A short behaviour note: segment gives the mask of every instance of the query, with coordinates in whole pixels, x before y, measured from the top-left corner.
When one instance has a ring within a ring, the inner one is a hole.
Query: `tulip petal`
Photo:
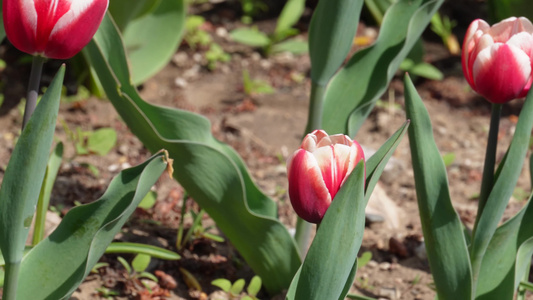
[[[292,159],[288,168],[289,194],[291,203],[296,213],[305,220],[312,223],[320,223],[332,199],[322,178],[322,174],[314,155],[302,149],[296,151]]]
[[[98,28],[107,8],[109,0],[11,0],[3,2],[3,15],[6,34],[11,43],[21,51],[34,55],[43,55],[50,58],[65,59],[72,57],[88,43]]]
[[[336,163],[337,156],[334,150],[334,146],[330,145],[330,146],[319,147],[313,154],[321,171],[324,183],[333,199],[339,188],[342,178],[339,179],[338,174],[337,161]]]
[[[479,53],[474,63],[473,74],[476,90],[480,94],[487,98],[491,103],[504,103],[518,97],[529,80],[531,72],[531,65],[529,56],[517,47],[512,45],[497,43],[483,50]]]
[[[68,58],[79,52],[91,39],[96,32],[108,7],[108,0],[71,0],[71,9],[60,18],[50,36],[50,39],[44,52],[45,56],[52,58],[56,58],[63,59]]]
[[[484,20],[478,19],[473,21],[469,27],[465,36],[462,52],[462,64],[463,72],[467,80],[471,86],[475,86],[474,85],[473,77],[470,71],[473,63],[470,60],[470,56],[477,44],[479,40],[490,27]]]

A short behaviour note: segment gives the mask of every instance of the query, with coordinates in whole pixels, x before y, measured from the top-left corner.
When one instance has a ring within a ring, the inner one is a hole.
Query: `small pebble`
[[[390,270],[391,266],[391,264],[387,262],[382,262],[384,263],[379,264],[379,269],[381,270],[386,271]]]
[[[228,36],[228,32],[226,28],[222,27],[218,27],[215,32],[217,36],[221,37],[222,38],[226,38]]]

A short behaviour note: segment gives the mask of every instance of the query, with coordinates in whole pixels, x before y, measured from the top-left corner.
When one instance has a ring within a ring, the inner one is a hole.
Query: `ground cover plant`
[[[397,72],[418,50],[438,10],[448,18],[463,7],[440,0],[385,2],[376,27],[369,25],[377,15],[371,1],[320,1],[304,9],[302,1],[288,1],[267,28],[257,23],[264,36],[276,37],[280,27],[299,29],[308,40],[308,55],[281,54],[236,44],[234,31],[245,27],[231,3],[192,5],[190,15],[202,15],[193,30],[204,33],[232,59],[217,60],[216,68],[209,62],[208,48],[193,47],[188,39],[176,50],[184,32],[186,7],[183,1],[140,1],[133,5],[126,1],[16,1],[3,0],[6,35],[6,95],[3,138],[9,148],[2,159],[3,180],[0,192],[0,234],[2,299],[93,299],[102,298],[173,299],[404,299],[500,299],[527,298],[530,255],[527,194],[530,188],[522,167],[530,146],[531,124],[529,102],[510,101],[527,95],[530,85],[533,26],[526,18],[508,18],[494,25],[471,18],[457,22],[457,36],[464,36],[462,60],[447,53],[442,63],[418,55],[417,62],[439,66],[445,78],[441,81],[418,80],[416,89],[408,75]],[[83,82],[92,93],[106,98],[60,103],[64,90]],[[28,92],[13,93],[14,81],[8,74],[30,74]],[[58,229],[47,230],[48,208],[60,214]],[[451,35],[451,24],[432,37],[444,52],[443,37]],[[12,97],[27,97],[23,116],[13,106]],[[91,21],[94,31],[85,32],[74,25]],[[72,37],[76,31],[79,44],[58,37]],[[27,57],[21,51],[34,56],[30,71]],[[162,35],[153,34],[155,28],[164,28]],[[480,153],[488,143],[485,161]],[[452,204],[451,196],[464,199]],[[479,183],[481,192],[471,192]],[[276,47],[274,37],[267,46]],[[488,106],[492,109],[489,128]],[[40,22],[32,22],[33,12]]]

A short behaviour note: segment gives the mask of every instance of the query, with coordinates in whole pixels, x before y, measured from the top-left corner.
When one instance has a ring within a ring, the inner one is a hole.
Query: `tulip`
[[[80,51],[91,39],[97,30],[107,9],[109,0],[3,0],[3,17],[6,34],[11,43],[18,49],[27,53],[57,59],[66,59],[70,58]]]
[[[533,60],[533,25],[528,19],[512,17],[490,26],[484,21],[479,19],[472,22],[468,29],[464,40],[462,52],[462,64],[463,72],[468,82],[473,89],[489,101],[496,104],[502,104],[514,99],[524,97],[530,89],[532,79],[531,75]]]
[[[320,223],[327,209],[342,185],[360,160],[364,159],[363,151],[360,145],[345,135],[340,134],[329,136],[324,130],[315,130],[304,138],[300,148],[289,158],[287,163],[290,201],[296,213],[303,219],[311,223]]]

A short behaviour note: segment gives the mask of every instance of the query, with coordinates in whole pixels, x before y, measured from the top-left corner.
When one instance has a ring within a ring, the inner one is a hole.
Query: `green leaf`
[[[30,226],[35,212],[43,179],[45,175],[48,159],[53,139],[60,100],[62,84],[66,67],[62,66],[39,103],[17,142],[5,172],[0,192],[0,248],[6,263],[17,263],[21,261]]]
[[[372,258],[372,252],[368,251],[365,251],[358,259],[358,268],[361,268],[365,266]]]
[[[408,130],[413,166],[418,203],[423,232],[429,263],[436,287],[439,300],[456,299],[467,300],[472,298],[473,287],[472,280],[472,274],[466,241],[463,233],[462,224],[451,202],[445,166],[434,139],[430,119],[421,99],[407,74],[404,80],[405,102],[407,118],[411,120],[411,125]]]
[[[262,281],[260,277],[258,276],[254,276],[251,280],[248,286],[247,290],[248,294],[255,297],[260,290],[261,289]]]
[[[376,153],[366,160],[366,184],[365,193],[366,201],[368,201],[374,188],[393,153],[401,141],[406,132],[410,122],[408,119],[376,152]]]
[[[62,299],[70,295],[88,274],[104,253],[116,234],[128,219],[144,196],[168,166],[162,154],[156,154],[139,166],[123,170],[113,179],[104,195],[98,200],[92,203],[75,207],[69,211],[55,231],[30,251],[23,259],[20,272],[20,283],[17,290],[17,298],[24,299]]]
[[[94,66],[110,100],[124,121],[149,150],[154,151],[160,148],[166,148],[174,159],[174,176],[197,203],[206,211],[243,257],[257,275],[262,276],[264,286],[270,293],[274,294],[289,286],[291,280],[300,265],[300,258],[294,241],[283,224],[278,221],[276,204],[261,192],[253,182],[244,164],[235,151],[228,146],[216,140],[211,134],[211,125],[206,118],[186,111],[153,105],[141,100],[134,86],[128,83],[129,72],[122,44],[119,35],[110,19],[106,17],[92,42],[84,49],[84,53]]]
[[[361,244],[364,230],[366,200],[364,194],[365,179],[364,174],[364,163],[360,162],[338,192],[327,211],[318,229],[305,260],[302,266],[298,281],[291,284],[291,286],[297,283],[294,299],[321,299],[343,299],[348,291],[345,287],[350,278],[353,280],[356,257]],[[335,259],[325,259],[329,257]],[[350,287],[353,282],[349,282]]]
[[[159,5],[150,13],[129,22],[123,31],[123,36],[127,51],[131,68],[132,84],[140,84],[166,66],[176,51],[182,38],[184,30],[185,14],[185,7],[184,0],[159,0]]]
[[[113,17],[118,27],[122,30],[127,26],[129,22],[137,18],[147,14],[153,11],[160,4],[161,0],[138,0],[134,1],[128,0],[112,0],[109,4],[109,11]]]
[[[471,249],[471,255],[474,274],[474,282],[478,281],[476,275],[480,274],[480,270],[483,257],[501,219],[509,200],[512,195],[520,174],[529,146],[529,139],[533,125],[533,93],[528,93],[527,97],[519,117],[514,136],[512,141],[505,156],[505,160],[500,165],[497,171],[494,185],[485,205],[483,212],[479,219],[478,225],[473,237]]]
[[[297,23],[304,11],[305,7],[305,0],[288,0],[282,10],[278,18],[276,27],[275,34],[280,33],[289,29],[295,24]]]
[[[46,215],[49,206],[50,198],[53,186],[62,161],[63,151],[63,143],[59,142],[56,146],[49,158],[39,197],[36,212],[36,218],[34,228],[32,245],[34,246],[43,239],[45,227]]]
[[[365,0],[365,4],[372,15],[378,24],[381,24],[383,20],[383,17],[387,9],[393,4],[394,0]]]
[[[151,259],[151,256],[146,254],[141,253],[136,255],[131,264],[132,267],[135,272],[139,273],[144,272],[150,263]]]
[[[356,32],[363,3],[363,0],[323,0],[318,3],[311,20],[309,32],[309,52],[312,66],[311,71],[311,79],[318,85],[325,86],[344,61],[351,47]],[[334,130],[330,132],[342,132]],[[365,69],[366,72],[371,69]]]
[[[303,54],[308,52],[309,50],[307,41],[295,39],[292,39],[273,45],[271,51],[272,53],[289,52],[294,54],[297,55]]]
[[[118,256],[117,259],[121,265],[125,268],[127,273],[130,274],[132,273],[132,269],[130,265],[127,261],[127,260],[120,256]]]
[[[232,285],[230,281],[224,278],[220,278],[212,281],[211,284],[220,288],[225,292],[228,293],[230,290]]]
[[[521,210],[512,218],[503,224],[497,229],[488,246],[482,261],[477,289],[476,288],[477,299],[481,300],[498,299],[512,299],[520,282],[524,275],[529,269],[530,262],[533,251],[533,227],[529,225],[531,218],[533,218],[533,205],[530,197],[525,207]]]
[[[443,73],[437,68],[432,65],[428,63],[420,63],[412,65],[408,67],[404,66],[402,66],[407,60],[406,58],[406,61],[404,61],[400,67],[401,69],[410,73],[410,74],[426,78],[432,80],[442,80],[444,77]]]
[[[390,81],[396,72],[400,64],[411,50],[430,21],[432,16],[442,4],[444,0],[400,0],[390,7],[383,21],[377,41],[371,46],[356,53],[349,61],[335,76],[330,83],[326,92],[322,118],[323,122],[323,129],[329,132],[347,132],[350,136],[354,136],[372,109],[379,98],[385,91]]]
[[[254,47],[267,47],[270,43],[270,38],[264,33],[260,31],[256,28],[239,28],[230,32],[230,35],[233,40],[240,43]]]
[[[230,292],[233,295],[239,295],[242,291],[245,285],[245,280],[243,279],[239,279],[233,283],[231,287]]]
[[[111,128],[102,128],[90,133],[88,137],[87,144],[87,149],[91,152],[95,153],[102,156],[107,155],[115,145],[117,140],[117,134],[115,130]]]
[[[150,191],[143,199],[139,205],[140,208],[147,210],[153,207],[155,204],[157,200],[157,193],[154,191]]]
[[[113,242],[106,248],[105,252],[106,254],[113,253],[124,253],[141,254],[145,254],[150,256],[154,258],[168,260],[177,260],[181,258],[178,254],[172,251],[162,248],[156,246],[136,243],[122,242]]]

